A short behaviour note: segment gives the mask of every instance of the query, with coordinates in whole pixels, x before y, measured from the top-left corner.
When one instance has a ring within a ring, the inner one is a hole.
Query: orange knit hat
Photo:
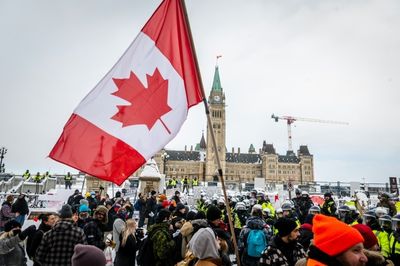
[[[314,245],[319,249],[330,256],[335,256],[347,250],[356,244],[365,242],[363,238],[359,231],[333,217],[329,217],[321,214],[317,214],[314,218],[313,221]]]

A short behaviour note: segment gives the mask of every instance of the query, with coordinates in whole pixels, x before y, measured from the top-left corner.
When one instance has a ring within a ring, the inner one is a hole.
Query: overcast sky
[[[186,2],[202,76],[207,95],[211,88],[217,54],[221,55],[219,67],[222,86],[226,96],[226,107],[227,124],[226,143],[229,152],[234,147],[246,152],[252,143],[258,151],[264,141],[273,143],[278,153],[285,154],[287,149],[287,128],[283,121],[276,123],[269,117],[273,114],[349,122],[348,126],[297,121],[292,129],[294,149],[306,144],[314,157],[316,180],[340,181],[351,180],[355,181],[388,182],[388,176],[400,176],[400,103],[400,0],[339,0],[245,1],[187,0]],[[74,109],[84,97],[110,69],[133,40],[159,4],[158,0],[145,1],[123,0],[73,0],[65,1],[43,0],[0,0],[0,115],[1,119],[0,144],[8,149],[5,159],[6,171],[20,173],[25,170],[58,173],[74,170],[46,157],[60,135],[64,125]],[[198,143],[207,125],[202,104],[191,109],[187,120],[179,134],[166,148],[179,149]]]

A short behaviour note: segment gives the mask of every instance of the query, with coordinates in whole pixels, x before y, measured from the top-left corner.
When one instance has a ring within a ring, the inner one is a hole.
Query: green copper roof
[[[212,91],[222,91],[222,89],[220,79],[218,67],[217,65],[215,69],[213,84],[212,87]]]
[[[200,143],[197,143],[195,147],[195,151],[200,151]]]

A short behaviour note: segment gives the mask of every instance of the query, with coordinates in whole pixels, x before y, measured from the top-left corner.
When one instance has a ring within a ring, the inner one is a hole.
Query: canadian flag
[[[133,42],[115,65],[85,98],[81,102],[77,107],[66,124],[62,133],[49,155],[53,159],[96,177],[113,182],[119,185],[176,136],[187,117],[189,108],[199,103],[203,99],[194,51],[192,47],[188,23],[184,12],[184,8],[180,0],[165,0],[160,5]]]

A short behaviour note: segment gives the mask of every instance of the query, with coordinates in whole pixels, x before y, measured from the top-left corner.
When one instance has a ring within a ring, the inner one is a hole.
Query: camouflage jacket
[[[172,256],[175,250],[175,243],[169,231],[169,224],[165,222],[155,224],[149,228],[149,232],[148,233],[150,238],[152,242],[153,247],[154,261],[156,262],[155,266],[164,265],[166,266],[173,265]]]

